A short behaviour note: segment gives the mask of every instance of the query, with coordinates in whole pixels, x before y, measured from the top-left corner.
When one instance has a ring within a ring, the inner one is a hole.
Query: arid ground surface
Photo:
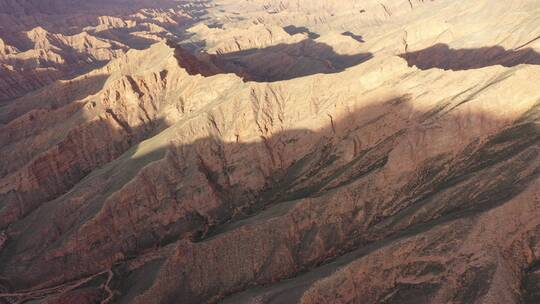
[[[540,0],[207,0],[0,0],[0,303],[86,304],[95,303],[249,303],[254,304],[313,303],[444,303],[527,304],[540,303]]]

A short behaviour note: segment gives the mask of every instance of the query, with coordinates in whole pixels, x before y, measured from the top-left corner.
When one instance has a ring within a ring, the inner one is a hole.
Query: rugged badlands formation
[[[69,79],[104,65],[112,59],[117,58],[130,49],[144,49],[157,42],[166,40],[181,41],[184,37],[186,28],[191,24],[207,5],[204,0],[180,2],[173,0],[0,0],[0,104],[47,85],[59,79]]]
[[[0,249],[0,303],[304,303],[540,303],[540,3],[536,0],[493,1],[419,0],[298,0],[128,1],[0,0]]]

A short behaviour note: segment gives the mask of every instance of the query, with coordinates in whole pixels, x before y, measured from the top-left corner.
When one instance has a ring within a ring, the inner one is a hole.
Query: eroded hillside
[[[90,11],[71,28],[31,1],[16,2],[0,0],[0,11],[38,17],[19,18],[17,32],[29,36],[34,46],[23,51],[14,38],[2,31],[1,63],[14,66],[0,78],[16,79],[28,89],[7,81],[0,89],[6,99],[0,111],[0,303],[197,303],[537,303],[540,299],[540,179],[540,6],[537,0],[499,1],[399,1],[217,0],[192,3],[171,1],[158,8],[140,0],[128,11],[123,1],[107,1],[120,13],[104,18],[99,1],[86,1]],[[32,87],[25,73],[48,69],[59,71],[73,63],[75,74],[43,72],[51,80]],[[88,71],[79,70],[81,54],[92,57]],[[31,56],[37,52],[47,54],[47,60]],[[150,35],[155,43],[136,39]],[[65,2],[49,0],[51,8]]]

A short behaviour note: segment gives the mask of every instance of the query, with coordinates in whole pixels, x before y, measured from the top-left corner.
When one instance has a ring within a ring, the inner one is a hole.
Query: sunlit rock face
[[[415,0],[393,1],[254,0],[20,1],[0,0],[0,303],[506,303],[539,303],[540,299],[540,8],[536,0],[496,1]]]

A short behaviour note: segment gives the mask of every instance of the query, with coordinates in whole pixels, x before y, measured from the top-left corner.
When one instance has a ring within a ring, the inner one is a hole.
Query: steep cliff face
[[[175,3],[195,23],[175,38],[166,33],[161,41],[143,50],[128,50],[129,42],[89,34],[53,34],[44,28],[31,32],[35,48],[54,49],[58,63],[74,54],[65,47],[84,53],[99,49],[104,65],[68,80],[59,80],[1,106],[0,112],[0,304],[36,300],[47,303],[534,303],[538,302],[538,282],[540,181],[540,41],[534,32],[540,28],[540,7],[533,1],[495,2],[491,1],[220,1],[193,4]],[[123,29],[141,26],[130,17],[101,17],[94,28]],[[1,58],[16,58],[19,47],[0,43]],[[176,10],[157,10],[153,20],[167,20]],[[146,27],[170,31],[165,21]],[[0,1],[1,9],[14,4]]]

